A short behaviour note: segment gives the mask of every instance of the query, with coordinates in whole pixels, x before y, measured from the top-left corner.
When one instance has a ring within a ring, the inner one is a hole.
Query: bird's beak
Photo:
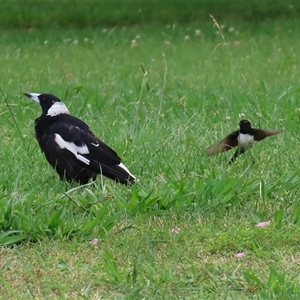
[[[40,101],[38,97],[42,94],[36,93],[23,93],[25,96],[39,103],[40,103]]]

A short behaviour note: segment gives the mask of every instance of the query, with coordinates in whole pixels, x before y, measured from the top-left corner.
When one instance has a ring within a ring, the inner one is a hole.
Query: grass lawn
[[[118,28],[4,30],[0,36],[1,88],[6,96],[1,98],[1,146],[0,255],[2,273],[0,289],[1,299],[205,299],[300,299],[300,270],[299,139],[300,104],[299,23],[286,20],[279,22],[221,24],[224,39],[212,22],[182,26],[149,25]],[[130,187],[121,186],[99,176],[97,181],[84,187],[62,182],[41,153],[34,137],[33,121],[41,114],[40,106],[23,96],[22,92],[45,92],[54,94],[63,100],[72,114],[84,120],[100,138],[117,151],[130,171],[140,179],[140,183]],[[205,149],[237,128],[240,118],[249,119],[254,127],[284,129],[283,133],[258,143],[230,167],[227,163],[234,151],[211,157],[206,156]],[[263,227],[255,226],[260,222],[269,222]],[[94,245],[88,242],[99,239]]]

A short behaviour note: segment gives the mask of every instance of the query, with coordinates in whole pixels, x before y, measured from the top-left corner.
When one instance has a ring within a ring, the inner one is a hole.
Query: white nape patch
[[[129,175],[133,177],[135,180],[136,178],[136,177],[130,173],[130,172],[127,168],[123,163],[120,163],[118,166],[125,170],[125,171],[129,173]]]
[[[239,147],[244,149],[245,150],[246,150],[251,147],[254,142],[254,136],[247,134],[240,133],[238,137],[238,143]]]
[[[98,147],[99,145],[99,143],[95,144],[96,143],[91,143],[93,146]]]
[[[59,134],[55,134],[55,140],[58,145],[61,149],[66,149],[75,155],[76,158],[82,162],[88,165],[90,164],[90,160],[81,155],[84,154],[89,154],[89,151],[86,145],[80,146],[75,145],[73,142],[68,142],[63,139]]]
[[[50,117],[56,116],[62,114],[69,114],[69,112],[67,108],[63,102],[55,102],[49,109],[47,113],[47,116],[52,116]]]

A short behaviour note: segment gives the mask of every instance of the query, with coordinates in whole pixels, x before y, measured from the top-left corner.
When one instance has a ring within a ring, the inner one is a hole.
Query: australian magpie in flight
[[[38,143],[47,160],[57,172],[62,180],[75,181],[81,184],[86,184],[91,178],[95,180],[97,175],[100,174],[125,185],[136,182],[137,180],[124,165],[116,152],[95,136],[86,123],[75,117],[70,115],[68,109],[62,101],[52,94],[24,93],[24,95],[39,103],[42,109],[42,113],[40,117],[35,120],[35,132]]]
[[[269,136],[275,135],[281,132],[281,130],[259,129],[251,127],[251,123],[247,120],[241,120],[239,123],[239,130],[233,132],[228,135],[223,139],[207,149],[207,155],[209,156],[229,150],[237,146],[237,149],[229,163],[230,164],[235,161],[236,158],[247,150],[252,147],[254,141],[260,141],[264,139]]]

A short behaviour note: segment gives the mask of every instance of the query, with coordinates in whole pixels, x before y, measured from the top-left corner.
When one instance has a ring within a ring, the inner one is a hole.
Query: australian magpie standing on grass
[[[68,110],[63,102],[52,94],[24,93],[24,95],[39,103],[42,109],[42,115],[35,120],[35,132],[39,145],[47,160],[57,172],[62,180],[75,181],[85,185],[91,177],[94,181],[97,175],[101,174],[109,178],[125,185],[138,181],[122,163],[117,153],[96,137],[86,123],[75,117],[70,115]]]

